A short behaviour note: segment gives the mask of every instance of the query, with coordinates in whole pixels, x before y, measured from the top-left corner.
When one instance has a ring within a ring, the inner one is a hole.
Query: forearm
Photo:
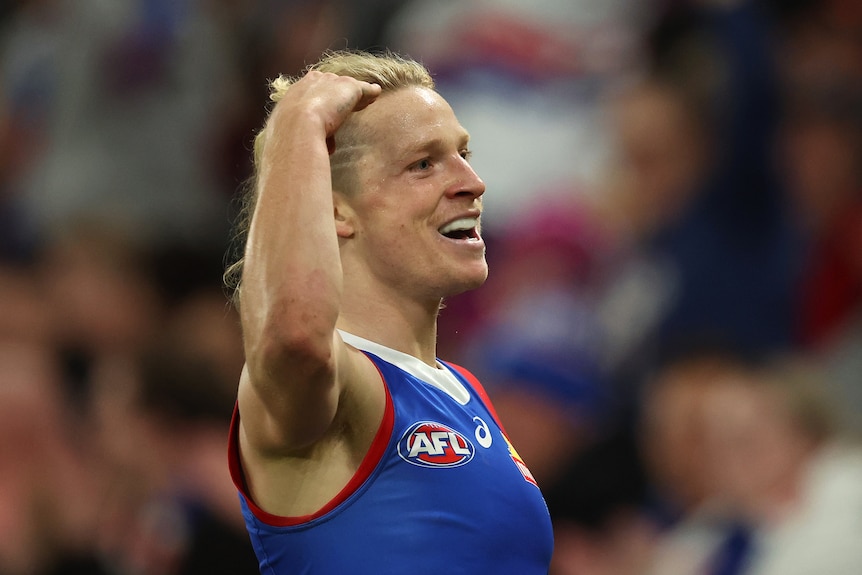
[[[272,371],[281,360],[292,364],[291,355],[326,357],[338,315],[342,286],[342,272],[334,221],[330,171],[325,129],[303,114],[275,114],[271,120],[258,177],[258,197],[250,228],[246,249],[242,299],[242,318],[247,358],[253,378],[257,369]]]
[[[778,197],[778,182],[771,157],[776,129],[777,97],[768,24],[765,16],[752,1],[731,2],[729,6],[714,8],[708,12],[711,34],[723,57],[726,74],[726,93],[721,110],[720,155],[721,197],[717,209],[732,215],[734,229],[740,225],[739,215],[744,212],[753,224],[757,229],[775,216]]]

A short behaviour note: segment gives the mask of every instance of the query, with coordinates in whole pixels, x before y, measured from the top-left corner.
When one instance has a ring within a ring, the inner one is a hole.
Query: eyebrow
[[[404,151],[402,155],[406,157],[412,156],[420,153],[440,150],[447,147],[449,140],[445,138],[435,137],[425,140],[421,140],[412,145],[408,146]],[[467,131],[462,129],[458,134],[457,139],[459,148],[467,145],[470,139],[470,135]]]

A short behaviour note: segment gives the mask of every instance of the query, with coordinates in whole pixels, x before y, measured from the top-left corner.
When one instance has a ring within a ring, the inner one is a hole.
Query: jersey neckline
[[[413,356],[344,331],[339,329],[340,334],[344,342],[362,351],[371,353],[392,364],[425,383],[444,392],[461,405],[466,405],[470,399],[470,394],[462,382],[446,367],[438,361],[438,367],[431,366]]]

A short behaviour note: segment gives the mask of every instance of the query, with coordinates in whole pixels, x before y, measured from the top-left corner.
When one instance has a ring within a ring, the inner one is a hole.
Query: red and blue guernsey
[[[230,440],[230,464],[232,477],[238,489],[245,522],[264,575],[337,575],[442,574],[547,575],[553,548],[553,533],[547,506],[535,480],[507,438],[480,383],[464,369],[447,363],[435,368],[405,354],[343,332],[344,341],[364,351],[380,370],[387,394],[385,415],[373,444],[348,488],[315,515],[299,518],[273,516],[258,508],[246,491],[239,463],[237,433],[239,415],[235,413]]]

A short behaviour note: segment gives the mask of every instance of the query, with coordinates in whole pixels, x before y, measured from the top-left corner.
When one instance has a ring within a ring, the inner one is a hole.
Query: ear
[[[348,238],[353,236],[355,232],[354,226],[355,216],[355,212],[346,199],[341,193],[333,192],[334,216],[337,234],[339,238]]]

